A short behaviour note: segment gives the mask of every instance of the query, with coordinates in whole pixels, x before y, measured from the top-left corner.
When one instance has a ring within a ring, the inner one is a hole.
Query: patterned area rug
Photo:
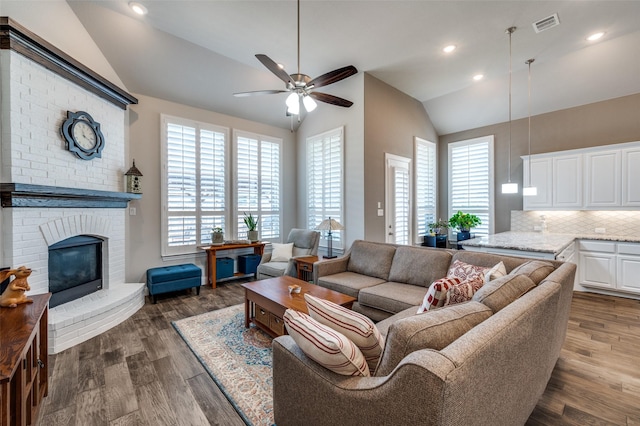
[[[250,425],[273,425],[272,374],[272,359],[271,338],[253,325],[248,330],[244,326],[244,304],[233,306],[173,322],[175,328],[246,423]]]

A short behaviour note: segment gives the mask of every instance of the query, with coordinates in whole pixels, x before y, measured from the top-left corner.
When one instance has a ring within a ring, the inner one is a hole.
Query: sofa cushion
[[[385,280],[378,278],[351,272],[343,272],[321,277],[318,280],[318,285],[357,298],[358,294],[361,289],[384,283]]]
[[[472,300],[482,303],[490,308],[495,314],[499,311],[520,297],[534,287],[535,283],[527,276],[522,274],[518,275],[510,274],[487,283],[473,295]]]
[[[486,306],[477,302],[468,302],[400,319],[393,323],[389,328],[382,357],[375,373],[376,376],[386,376],[393,370],[404,357],[413,352],[424,349],[441,350],[475,326],[491,316],[493,312]]]
[[[514,275],[518,274],[527,276],[537,285],[546,277],[555,270],[554,265],[549,262],[538,260],[531,260],[533,261],[528,261],[513,269],[510,273],[510,275]]]
[[[431,284],[417,312],[419,314],[434,308],[443,306],[448,289],[459,283],[463,280],[455,277],[450,278],[446,277],[435,281]]]
[[[471,300],[474,294],[485,284],[484,277],[478,277],[464,281],[450,288],[447,292],[444,306],[453,305]]]
[[[447,277],[451,278],[452,277],[460,278],[463,281],[470,279],[473,279],[479,276],[484,277],[490,268],[486,268],[484,267],[466,263],[459,260],[455,260],[450,266],[447,273]]]
[[[273,250],[271,256],[271,262],[287,262],[293,255],[293,243],[280,244],[276,243],[272,243]]]
[[[374,372],[380,358],[384,345],[384,339],[379,332],[375,325],[370,319],[363,315],[329,301],[315,297],[309,294],[304,295],[310,316],[317,321],[325,325],[342,334],[353,342],[360,350],[365,358],[371,373]]]
[[[359,240],[354,242],[350,250],[349,261],[347,268],[348,271],[366,275],[388,281],[389,274],[396,247],[392,245],[362,241]]]
[[[275,277],[282,276],[287,268],[288,266],[288,262],[267,262],[259,265],[257,269],[260,274]]]
[[[395,314],[412,306],[420,304],[423,299],[425,291],[424,287],[401,283],[393,282],[387,282],[374,286],[365,288],[360,291],[358,298],[358,302],[363,305]]]
[[[328,369],[338,374],[350,376],[370,376],[369,368],[363,355],[356,345],[342,334],[318,322],[308,315],[288,308],[284,315],[284,322],[288,333],[304,353],[311,359]]]
[[[424,287],[428,287],[432,282],[446,275],[452,256],[450,252],[439,249],[411,247],[398,247],[395,253],[388,280],[396,282],[410,284]]]

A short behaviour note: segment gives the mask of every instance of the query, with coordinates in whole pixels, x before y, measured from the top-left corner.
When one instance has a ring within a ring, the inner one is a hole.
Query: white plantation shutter
[[[394,168],[395,196],[395,243],[398,244],[408,245],[410,236],[410,211],[409,213],[410,200],[409,171],[405,168]]]
[[[448,149],[449,173],[449,217],[458,211],[475,214],[481,219],[482,223],[471,231],[477,236],[485,236],[493,232],[493,135],[479,138],[449,144]]]
[[[228,130],[224,128],[162,115],[162,130],[165,147],[163,151],[163,192],[163,255],[195,252],[198,245],[209,243],[211,228],[220,226],[225,229],[226,191],[226,151]]]
[[[261,241],[281,241],[281,160],[282,140],[243,132],[236,132],[236,206],[237,232],[238,238],[246,239],[247,228],[243,220],[245,213],[259,217],[258,229]]]
[[[422,237],[428,233],[428,224],[436,222],[437,184],[436,144],[416,137],[415,142],[415,161],[416,197],[416,242],[422,243]]]
[[[307,204],[307,225],[309,229],[314,229],[325,219],[331,218],[344,225],[343,210],[343,128],[339,128],[307,138],[307,187],[308,191]],[[343,237],[341,231],[332,231],[333,248],[343,248]],[[326,233],[322,232],[321,245],[326,246]]]

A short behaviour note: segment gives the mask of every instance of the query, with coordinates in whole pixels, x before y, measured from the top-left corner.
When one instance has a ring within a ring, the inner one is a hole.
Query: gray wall
[[[534,116],[531,120],[531,150],[533,154],[635,141],[640,140],[640,94],[636,94],[587,105]],[[446,218],[448,208],[447,147],[449,143],[487,135],[495,135],[494,143],[495,163],[495,233],[510,230],[510,210],[522,210],[522,197],[521,193],[523,173],[521,155],[528,155],[528,119],[512,121],[512,153],[511,158],[512,182],[518,182],[520,190],[519,194],[506,195],[500,194],[501,184],[507,181],[508,139],[508,122],[440,136],[439,147],[439,215]]]
[[[386,237],[385,218],[391,206],[385,206],[385,153],[393,154],[414,159],[414,137],[418,137],[438,144],[438,136],[422,103],[372,76],[365,73],[365,113],[364,117],[365,131],[364,160],[365,184],[364,188],[365,206],[364,210],[365,232],[366,240],[384,242]],[[381,202],[384,207],[385,216],[377,216],[377,202]]]
[[[283,232],[285,238],[291,228],[296,226],[297,207],[296,202],[296,148],[294,134],[287,130],[213,112],[136,94],[140,104],[130,106],[130,152],[129,161],[135,159],[136,165],[143,175],[143,194],[141,200],[131,202],[129,207],[135,207],[138,213],[134,216],[129,216],[127,247],[128,258],[126,276],[127,282],[144,282],[146,270],[151,267],[193,262],[204,268],[206,260],[203,255],[184,256],[169,258],[164,261],[161,256],[161,158],[161,130],[160,113],[230,127],[230,138],[234,129],[242,130],[275,137],[283,138],[283,202]]]

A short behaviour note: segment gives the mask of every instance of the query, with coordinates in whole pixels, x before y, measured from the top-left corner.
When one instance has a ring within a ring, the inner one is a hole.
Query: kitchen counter
[[[508,231],[483,237],[460,241],[457,243],[463,246],[482,248],[491,248],[515,250],[534,252],[549,253],[554,255],[558,254],[572,243],[575,239],[583,239],[609,241],[624,242],[640,242],[640,237],[634,237],[603,234],[564,234],[533,232],[516,232]]]

